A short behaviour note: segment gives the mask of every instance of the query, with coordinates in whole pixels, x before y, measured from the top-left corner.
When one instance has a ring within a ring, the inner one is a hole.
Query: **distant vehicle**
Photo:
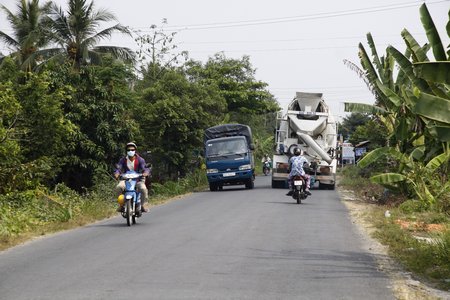
[[[328,107],[322,97],[322,93],[309,93],[297,92],[295,97],[288,107],[288,111],[285,115],[279,114],[277,118],[276,145],[276,153],[273,158],[272,181],[272,187],[287,187],[288,169],[288,162],[295,148],[299,148],[304,151],[304,156],[310,164],[310,168],[304,170],[311,175],[311,186],[318,182],[319,188],[334,189],[336,180],[335,178],[337,163],[335,148],[337,144],[337,134],[336,123]]]
[[[246,188],[251,189],[254,187],[255,172],[253,154],[254,146],[252,143],[252,134],[249,126],[241,124],[226,124],[212,127],[205,130],[204,135],[207,176],[210,190],[213,191],[222,190],[224,185],[239,185],[244,184]]]
[[[269,161],[265,161],[263,165],[263,172],[265,176],[268,176],[270,173],[271,165]]]

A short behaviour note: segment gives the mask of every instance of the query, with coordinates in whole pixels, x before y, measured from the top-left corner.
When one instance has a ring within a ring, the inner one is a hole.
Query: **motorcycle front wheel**
[[[132,216],[131,205],[130,201],[127,201],[126,203],[125,210],[127,211],[125,211],[127,223],[128,226],[131,226],[132,222]]]

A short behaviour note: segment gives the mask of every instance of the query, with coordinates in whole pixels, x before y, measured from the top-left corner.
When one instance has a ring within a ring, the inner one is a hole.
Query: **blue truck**
[[[240,124],[226,124],[207,128],[204,133],[205,155],[208,183],[211,191],[222,190],[224,185],[244,185],[248,189],[254,188],[255,171],[253,154],[254,146],[252,142],[252,134],[249,126]]]

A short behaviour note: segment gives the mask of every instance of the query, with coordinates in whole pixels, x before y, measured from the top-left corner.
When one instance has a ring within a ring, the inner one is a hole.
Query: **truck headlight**
[[[207,174],[218,173],[218,169],[207,169]]]
[[[241,165],[239,168],[239,170],[248,170],[252,169],[252,166],[249,164],[245,164],[247,165]]]

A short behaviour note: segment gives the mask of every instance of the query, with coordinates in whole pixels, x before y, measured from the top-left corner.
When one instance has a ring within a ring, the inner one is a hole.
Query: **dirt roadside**
[[[450,300],[450,293],[434,289],[415,279],[388,255],[387,247],[378,242],[372,235],[375,230],[374,226],[367,220],[367,216],[373,209],[373,204],[358,200],[353,192],[344,188],[339,186],[337,189],[341,200],[346,206],[349,211],[352,223],[354,224],[362,238],[363,242],[363,246],[369,253],[373,254],[377,261],[379,269],[389,276],[393,292],[396,299],[407,300],[425,300],[446,299]]]

